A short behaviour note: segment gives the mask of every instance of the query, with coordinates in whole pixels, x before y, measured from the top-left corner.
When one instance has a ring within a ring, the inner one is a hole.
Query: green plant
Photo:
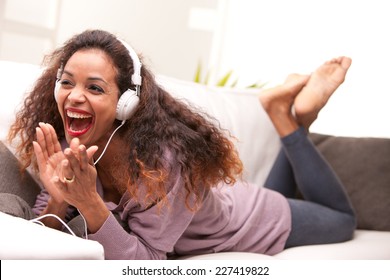
[[[236,87],[239,79],[237,78],[231,82],[233,75],[234,71],[230,70],[224,75],[220,78],[218,79],[215,85],[221,87]],[[199,62],[194,76],[194,80],[193,81],[197,83],[208,85],[210,84],[210,80],[211,72],[210,70],[207,71],[204,79],[202,79],[202,66],[201,62]],[[261,82],[257,82],[245,87],[246,88],[260,88],[264,87],[266,83]]]

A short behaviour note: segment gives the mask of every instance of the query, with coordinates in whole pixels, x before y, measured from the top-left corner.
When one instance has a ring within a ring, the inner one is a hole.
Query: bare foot
[[[319,112],[326,104],[331,96],[340,85],[344,82],[346,74],[350,66],[352,61],[350,58],[342,56],[326,62],[317,69],[311,76],[307,84],[297,96],[294,102],[294,107],[297,120],[301,126],[302,124],[307,130],[317,117]]]
[[[260,102],[270,118],[274,125],[277,131],[281,137],[285,136],[289,134],[298,128],[298,124],[295,118],[292,113],[292,106],[296,97],[302,90],[308,81],[309,76],[305,75],[292,74],[287,77],[285,82],[281,85],[263,91],[259,96]]]

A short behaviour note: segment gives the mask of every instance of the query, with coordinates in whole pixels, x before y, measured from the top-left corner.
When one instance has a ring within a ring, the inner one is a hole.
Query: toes
[[[351,65],[352,61],[351,58],[347,57],[343,57],[340,63],[340,64],[344,69],[348,69]]]
[[[339,56],[341,57],[334,58],[325,62],[326,65],[333,64],[339,64],[342,68],[347,69],[349,68],[352,62],[351,58],[344,56]]]

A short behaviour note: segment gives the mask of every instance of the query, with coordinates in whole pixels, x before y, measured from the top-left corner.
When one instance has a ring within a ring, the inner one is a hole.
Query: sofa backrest
[[[261,90],[257,89],[236,89],[219,87],[207,86],[192,82],[180,80],[164,76],[157,76],[156,78],[160,85],[177,98],[187,103],[191,106],[197,109],[205,112],[215,118],[220,123],[221,127],[228,130],[234,137],[234,141],[244,164],[244,179],[262,186],[271,168],[280,148],[280,143],[279,138],[268,116],[262,107],[258,99]]]
[[[5,61],[0,61],[0,75],[2,83],[2,87],[0,107],[0,140],[4,140],[8,132],[8,128],[14,120],[17,109],[23,101],[24,94],[29,90],[38,76],[41,72],[38,66],[34,65]]]

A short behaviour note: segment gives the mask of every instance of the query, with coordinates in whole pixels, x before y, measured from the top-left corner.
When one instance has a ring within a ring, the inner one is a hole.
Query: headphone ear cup
[[[130,119],[130,118],[133,114],[139,103],[139,98],[136,93],[135,91],[129,89],[121,95],[118,101],[117,107],[116,110],[116,119],[123,121],[126,120]]]
[[[61,85],[60,80],[56,80],[55,85],[54,92],[54,96],[56,103],[58,100],[58,95]]]

